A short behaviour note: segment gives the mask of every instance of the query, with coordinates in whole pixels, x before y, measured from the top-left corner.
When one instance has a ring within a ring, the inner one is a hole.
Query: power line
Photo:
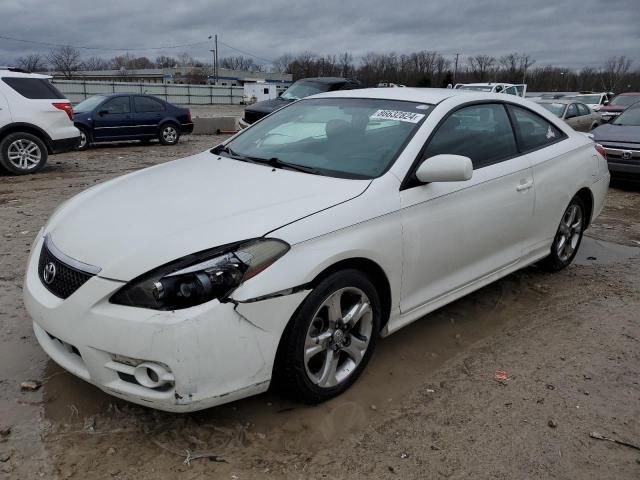
[[[0,35],[0,39],[8,40],[25,43],[54,47],[62,47],[69,46],[78,49],[104,51],[141,51],[158,50],[180,48],[205,44],[210,43],[207,41],[203,41],[185,44],[142,48],[112,48],[88,46],[84,46],[37,41],[35,40],[28,40],[20,39],[3,35]]]
[[[229,48],[238,52],[270,63],[275,63],[274,60],[268,59],[237,48],[219,40],[219,43]]]

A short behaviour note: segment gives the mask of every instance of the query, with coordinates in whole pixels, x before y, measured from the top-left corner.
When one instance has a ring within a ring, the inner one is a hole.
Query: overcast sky
[[[640,69],[640,0],[423,0],[199,0],[179,1],[151,0],[112,0],[96,2],[64,0],[0,0],[0,35],[25,40],[102,48],[106,50],[81,50],[84,56],[100,55],[107,58],[122,53],[112,49],[141,48],[131,53],[153,59],[159,54],[174,55],[184,51],[203,61],[209,61],[211,45],[206,42],[208,36],[217,32],[220,41],[261,58],[263,63],[284,53],[295,53],[307,50],[320,54],[351,51],[356,59],[368,51],[405,53],[420,50],[436,50],[452,58],[459,51],[463,58],[477,54],[501,55],[512,52],[528,53],[541,65],[548,64],[567,67],[598,66],[607,58],[614,55],[625,55],[633,60],[633,69]],[[11,64],[16,57],[35,52],[46,52],[50,47],[0,38],[0,64]],[[241,54],[220,43],[220,57]],[[206,43],[173,49],[152,50],[151,47],[191,44],[196,42]]]

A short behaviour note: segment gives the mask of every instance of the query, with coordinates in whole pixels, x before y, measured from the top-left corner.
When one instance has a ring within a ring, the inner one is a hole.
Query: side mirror
[[[104,115],[109,113],[108,110],[101,110],[97,113],[101,116],[105,116]]]
[[[473,166],[470,158],[458,155],[442,154],[427,158],[418,168],[416,172],[416,176],[419,181],[424,183],[435,182],[448,182],[465,181],[472,178],[473,170]]]
[[[609,100],[605,100],[603,103],[603,105],[607,106],[610,103]]]

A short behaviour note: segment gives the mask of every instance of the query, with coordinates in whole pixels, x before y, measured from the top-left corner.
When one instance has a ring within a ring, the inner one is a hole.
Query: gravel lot
[[[432,314],[379,343],[378,349],[361,380],[347,394],[319,406],[300,406],[271,393],[194,414],[176,415],[153,411],[117,400],[61,370],[39,349],[21,299],[23,272],[32,240],[56,206],[79,191],[108,178],[205,150],[224,137],[187,136],[175,147],[127,145],[111,145],[53,157],[44,171],[29,177],[0,177],[0,478],[195,479],[314,478],[471,478],[640,479],[640,450],[590,437],[590,432],[640,445],[640,188],[612,188],[603,214],[588,232],[576,264],[555,275],[546,274],[533,267],[520,271]],[[19,384],[27,379],[43,383],[37,391],[22,392]],[[185,464],[185,449],[218,457],[196,458]],[[505,370],[507,380],[495,380],[495,370]]]

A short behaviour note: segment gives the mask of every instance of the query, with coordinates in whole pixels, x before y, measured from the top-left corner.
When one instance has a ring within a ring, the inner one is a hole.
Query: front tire
[[[48,157],[48,152],[46,146],[42,140],[33,134],[21,132],[17,132],[7,135],[0,143],[0,166],[9,173],[15,175],[24,175],[34,173],[43,168],[47,161]]]
[[[77,150],[81,151],[86,150],[89,148],[91,142],[90,141],[90,137],[88,132],[85,128],[81,127],[76,127],[80,132],[80,136],[81,140],[80,144],[77,148]]]
[[[552,245],[549,256],[542,260],[540,264],[546,271],[555,272],[564,269],[573,261],[581,243],[586,224],[586,211],[584,203],[580,198],[576,196],[571,201],[563,215]]]
[[[175,124],[171,123],[166,123],[160,126],[160,130],[158,136],[159,141],[164,145],[174,145],[178,143],[180,136],[178,128]]]
[[[350,269],[336,272],[319,283],[304,301],[285,331],[279,350],[274,373],[277,386],[293,399],[307,403],[318,403],[337,396],[349,388],[359,377],[369,361],[375,347],[381,323],[381,307],[379,295],[371,282],[361,271]]]

